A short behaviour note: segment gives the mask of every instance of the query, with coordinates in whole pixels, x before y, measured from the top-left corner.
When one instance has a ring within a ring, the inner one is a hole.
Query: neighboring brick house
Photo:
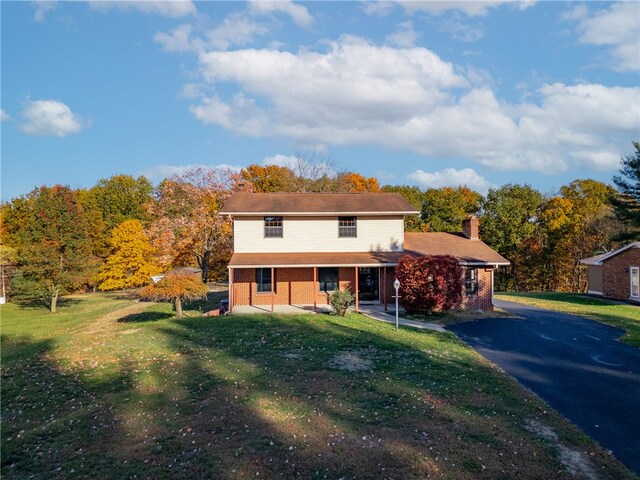
[[[588,293],[614,299],[629,300],[640,302],[640,242],[634,242],[626,246],[611,252],[583,259],[579,262],[588,266]]]
[[[264,306],[285,305],[310,305],[327,304],[329,293],[336,289],[351,289],[355,296],[355,308],[364,303],[387,304],[392,302],[394,269],[402,255],[452,255],[459,260],[464,272],[463,308],[489,310],[493,309],[493,272],[497,266],[510,263],[478,239],[478,221],[474,216],[464,222],[463,233],[404,233],[404,215],[417,215],[417,211],[397,193],[237,193],[230,197],[219,214],[233,218],[234,252],[229,264],[230,292],[230,309],[237,305],[260,305]]]

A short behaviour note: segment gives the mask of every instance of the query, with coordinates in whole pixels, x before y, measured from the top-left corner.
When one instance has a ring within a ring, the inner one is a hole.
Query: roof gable
[[[632,243],[613,251],[592,257],[585,258],[580,260],[580,263],[587,265],[601,265],[610,258],[615,256],[623,252],[632,248],[640,248],[640,242],[632,242]]]
[[[243,193],[232,194],[221,210],[219,214],[240,215],[296,214],[315,215],[323,215],[334,214],[345,215],[349,214],[358,215],[374,215],[383,214],[404,215],[420,213],[399,194],[395,193]]]

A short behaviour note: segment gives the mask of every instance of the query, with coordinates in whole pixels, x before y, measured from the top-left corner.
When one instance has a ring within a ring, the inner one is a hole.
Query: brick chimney
[[[463,233],[468,239],[475,240],[479,240],[479,221],[477,217],[471,215],[467,217],[467,218],[463,220],[462,225]]]

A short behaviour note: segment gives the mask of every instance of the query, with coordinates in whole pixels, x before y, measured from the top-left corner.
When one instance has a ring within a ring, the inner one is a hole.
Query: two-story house
[[[404,216],[419,213],[397,193],[237,193],[230,197],[219,214],[233,218],[233,255],[229,264],[230,292],[230,309],[237,305],[265,306],[273,310],[275,305],[317,306],[328,303],[328,294],[335,289],[351,289],[355,296],[355,308],[366,302],[387,305],[392,299],[395,266],[403,255],[452,255],[460,261],[465,275],[464,308],[492,310],[494,268],[510,263],[478,239],[478,220],[472,217],[465,222],[463,233],[404,233]]]

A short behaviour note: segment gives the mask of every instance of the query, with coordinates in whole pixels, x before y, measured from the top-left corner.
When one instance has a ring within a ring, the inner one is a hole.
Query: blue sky
[[[289,165],[298,151],[335,161],[338,168],[378,177],[382,184],[411,184],[425,187],[465,184],[482,192],[509,182],[528,183],[546,193],[577,178],[592,178],[609,182],[618,169],[620,156],[632,151],[631,141],[640,139],[640,2],[315,2],[1,2],[2,67],[1,108],[2,200],[21,195],[40,185],[60,183],[82,188],[118,173],[143,174],[155,181],[192,165],[243,167],[253,163]]]

